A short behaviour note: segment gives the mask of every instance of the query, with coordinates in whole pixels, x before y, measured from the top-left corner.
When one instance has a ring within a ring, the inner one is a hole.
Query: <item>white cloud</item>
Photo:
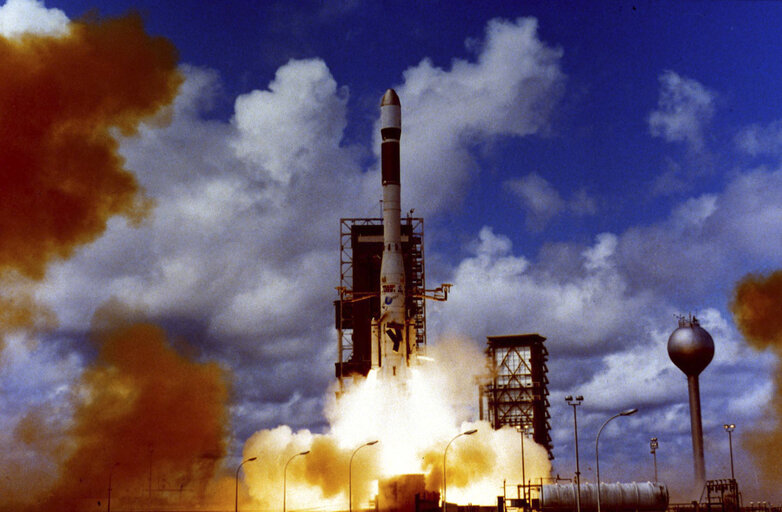
[[[25,33],[58,35],[67,32],[68,19],[64,12],[58,9],[47,9],[41,0],[7,0],[5,4],[0,7],[0,35],[7,37],[18,37]]]
[[[551,275],[541,266],[532,264],[525,258],[513,255],[511,243],[506,237],[496,234],[485,226],[480,232],[478,245],[472,249],[473,255],[463,260],[455,270],[451,281],[454,285],[447,304],[441,314],[434,332],[467,334],[474,339],[483,339],[486,335],[531,332],[538,332],[550,339],[549,350],[560,354],[598,350],[607,351],[630,340],[635,329],[632,325],[644,321],[642,312],[649,304],[649,297],[643,292],[629,294],[624,280],[611,263],[612,235],[602,234],[594,247],[587,249],[581,257],[580,267],[570,269],[570,273]]]
[[[767,154],[774,155],[778,155],[782,153],[782,121],[776,121],[764,126],[753,124],[742,129],[735,137],[735,143],[739,149],[753,156],[763,155]]]
[[[565,207],[565,202],[555,188],[546,180],[536,173],[531,173],[521,178],[507,181],[503,184],[520,202],[526,213],[525,221],[529,229],[542,229],[549,220],[560,213]]]
[[[678,227],[681,230],[690,227],[695,227],[702,226],[715,212],[717,208],[717,196],[713,194],[705,194],[699,197],[688,199],[674,209],[671,215],[671,224]]]
[[[614,408],[618,410],[629,408],[662,403],[667,404],[681,398],[686,392],[682,386],[682,377],[669,360],[666,347],[668,337],[657,332],[657,336],[649,336],[643,344],[634,346],[608,354],[603,358],[604,368],[578,389],[580,393],[590,397],[590,405],[607,410]]]
[[[538,39],[537,21],[531,18],[521,18],[515,21],[493,20],[487,24],[485,40],[475,63],[455,58],[449,71],[436,67],[427,58],[404,72],[404,84],[396,88],[402,103],[403,142],[401,150],[403,201],[426,215],[458,203],[467,184],[477,168],[470,149],[477,144],[497,136],[525,136],[545,131],[563,90],[565,78],[560,68],[561,50],[550,47]],[[368,174],[365,187],[368,195],[375,195],[379,179],[374,172]],[[375,149],[379,148],[379,131],[375,130],[376,138]]]
[[[612,265],[611,259],[615,252],[617,244],[617,236],[611,233],[602,233],[597,236],[597,243],[592,247],[585,249],[582,253],[585,259],[585,268],[590,271],[610,268]]]
[[[568,202],[568,207],[569,211],[578,216],[595,215],[598,211],[597,201],[584,189],[577,190]]]
[[[782,203],[779,199],[782,195],[782,169],[770,171],[760,169],[738,175],[729,183],[720,197],[718,213],[714,215],[715,227],[721,239],[720,247],[725,251],[735,255],[735,257],[745,259],[749,256],[768,262],[778,263],[779,246],[778,242],[782,237]]]
[[[705,126],[713,116],[715,108],[714,104],[716,97],[715,93],[711,91],[695,80],[683,77],[672,71],[665,71],[659,76],[660,86],[660,96],[658,102],[658,109],[649,114],[648,120],[650,131],[653,136],[659,136],[670,142],[687,142],[693,150],[702,150],[704,143],[703,132]]]
[[[782,171],[754,170],[735,175],[719,194],[706,194],[686,200],[674,208],[668,218],[656,224],[631,227],[620,235],[617,251],[619,264],[633,289],[653,289],[665,295],[691,301],[711,292],[721,283],[737,281],[743,274],[778,262],[776,241],[782,238],[782,207],[778,199],[782,194]],[[756,268],[747,267],[750,260]]]
[[[104,236],[66,262],[53,266],[39,295],[53,306],[65,328],[85,329],[95,308],[112,296],[162,318],[193,318],[204,325],[204,334],[218,340],[233,340],[228,345],[260,353],[284,339],[299,340],[291,344],[299,354],[322,344],[322,329],[330,326],[333,287],[338,277],[337,261],[331,249],[337,236],[340,201],[356,195],[359,174],[352,150],[339,147],[344,122],[344,97],[322,61],[293,61],[281,68],[267,91],[255,91],[238,99],[234,123],[200,120],[199,115],[220,88],[214,73],[189,67],[182,68],[187,79],[175,106],[173,123],[166,128],[144,127],[137,138],[123,139],[122,150],[128,165],[157,204],[150,218],[139,228],[130,227],[123,220],[112,220]]]
[[[566,211],[578,216],[595,214],[597,210],[594,199],[584,190],[577,191],[569,201],[564,200],[554,186],[538,174],[534,172],[522,177],[505,181],[503,185],[520,203],[525,212],[525,225],[532,230],[542,230],[550,220]]]
[[[317,59],[290,62],[278,70],[274,80],[270,83],[268,92],[257,90],[238,97],[236,101],[234,123],[239,133],[233,144],[238,156],[255,164],[277,182],[287,183],[296,172],[306,173],[306,169],[322,157],[324,151],[334,151],[338,149],[346,123],[345,110],[347,99],[347,89],[338,90],[337,85],[324,62]]]

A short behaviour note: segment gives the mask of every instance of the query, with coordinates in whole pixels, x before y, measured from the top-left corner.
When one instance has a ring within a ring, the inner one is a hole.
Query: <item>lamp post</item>
[[[658,440],[655,436],[650,439],[650,449],[653,456],[654,464],[654,481],[657,482],[658,480],[658,476],[656,458],[656,450],[658,447]]]
[[[380,441],[375,440],[364,444],[355,449],[352,454],[350,459],[349,466],[349,508],[350,512],[352,512],[352,462],[353,458],[360,449],[367,446],[371,446],[376,444]]]
[[[112,479],[112,477],[113,467],[110,471],[109,476],[108,495],[107,508],[107,512],[110,512],[111,502]]]
[[[459,434],[450,440],[446,447],[444,451],[443,460],[443,512],[446,512],[446,491],[447,487],[446,470],[446,461],[447,451],[452,442],[458,438],[462,436],[472,435],[476,433],[478,429],[473,429],[466,431]]]
[[[599,437],[604,427],[612,420],[621,416],[629,416],[638,412],[638,408],[632,408],[616,414],[605,421],[599,430],[596,439],[595,447],[596,457],[596,469],[597,491],[597,512],[601,512],[601,502],[600,498],[601,494],[600,489],[599,455]]]
[[[574,432],[575,444],[576,466],[576,496],[577,512],[581,512],[580,503],[580,471],[579,460],[578,439],[577,416],[576,408],[580,405],[584,399],[583,396],[579,395],[574,398],[571,394],[565,397],[566,402],[573,407],[574,421]]]
[[[295,458],[299,456],[305,455],[311,452],[308,450],[296,454],[291,457],[286,463],[284,467],[284,489],[283,512],[287,512],[287,468],[289,463]]]
[[[115,467],[119,466],[119,464],[120,463],[116,462],[110,467],[108,486],[107,512],[110,512],[111,504],[112,479],[113,471]]]
[[[521,451],[522,473],[522,484],[524,491],[524,499],[526,500],[527,496],[526,487],[525,462],[524,445],[524,439],[526,432],[526,426],[522,427],[520,424],[519,426],[515,427],[520,434],[521,442]]]
[[[731,472],[731,479],[735,481],[734,468],[733,458],[732,445],[732,433],[735,429],[735,424],[724,424],[724,430],[728,433],[729,437],[730,460]]]
[[[236,470],[235,481],[235,512],[238,512],[238,484],[239,472],[241,468],[245,463],[250,462],[257,460],[257,457],[252,457],[245,460],[240,463]]]

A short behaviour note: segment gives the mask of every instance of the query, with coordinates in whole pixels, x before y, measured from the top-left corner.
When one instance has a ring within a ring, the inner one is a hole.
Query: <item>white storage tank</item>
[[[666,486],[658,482],[631,482],[629,483],[601,483],[600,500],[601,512],[663,512],[667,509],[669,498]],[[542,486],[540,496],[540,511],[545,512],[573,512],[577,509],[576,502],[576,484],[554,484]],[[582,512],[597,511],[597,484],[583,483],[580,486],[580,507]]]

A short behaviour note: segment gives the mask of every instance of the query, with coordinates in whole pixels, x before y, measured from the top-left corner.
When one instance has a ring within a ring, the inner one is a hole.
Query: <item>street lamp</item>
[[[238,512],[238,484],[239,472],[241,468],[245,463],[250,462],[257,460],[257,457],[252,457],[245,460],[240,463],[236,470],[235,481],[235,512]]]
[[[287,469],[288,465],[292,460],[298,456],[309,454],[311,452],[308,450],[296,454],[291,457],[286,463],[284,467],[284,493],[283,512],[287,512]]]
[[[732,433],[735,429],[735,424],[724,424],[723,426],[725,431],[728,433],[729,437],[730,458],[731,472],[731,479],[735,481],[734,468],[733,458],[732,443]]]
[[[650,439],[650,449],[653,456],[654,464],[654,481],[657,482],[658,480],[658,476],[656,458],[656,451],[658,447],[658,440],[655,436]]]
[[[371,446],[376,444],[380,441],[375,440],[364,444],[355,449],[352,454],[350,459],[349,466],[349,508],[350,512],[352,512],[352,462],[353,458],[360,449],[367,446]]]
[[[565,397],[566,402],[573,407],[574,421],[575,452],[576,458],[576,479],[577,489],[576,496],[577,512],[581,512],[580,503],[580,473],[579,460],[578,439],[577,416],[576,408],[580,405],[584,399],[583,396],[579,395],[574,398],[571,394]]]
[[[524,489],[524,499],[526,500],[527,496],[526,487],[525,462],[524,445],[524,439],[526,432],[526,426],[523,427],[520,425],[515,427],[520,434],[521,442],[521,451],[522,473],[522,485]]]
[[[115,467],[119,466],[119,462],[116,462],[111,466],[109,474],[108,491],[107,512],[110,512],[111,502],[112,480],[113,471]]]
[[[446,459],[447,451],[452,442],[458,438],[462,436],[472,435],[476,433],[478,429],[473,429],[466,431],[459,434],[450,440],[446,447],[444,451],[443,462],[443,512],[446,512],[446,485],[447,481],[446,476]]]
[[[596,458],[596,469],[597,491],[597,512],[601,512],[600,487],[599,458],[599,437],[604,427],[612,420],[621,416],[629,416],[639,411],[636,407],[631,409],[625,410],[611,417],[603,423],[597,434],[595,446]]]

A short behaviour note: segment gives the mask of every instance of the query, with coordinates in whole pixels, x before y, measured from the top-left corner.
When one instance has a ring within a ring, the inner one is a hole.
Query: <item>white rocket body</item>
[[[415,343],[410,343],[411,335],[411,323],[407,317],[405,298],[405,272],[401,236],[400,183],[400,158],[399,147],[401,135],[401,106],[398,97],[393,89],[388,89],[381,101],[381,168],[383,195],[383,248],[380,278],[380,317],[373,324],[372,367],[379,369],[381,375],[392,376],[405,376],[411,363],[411,358],[415,358]]]

